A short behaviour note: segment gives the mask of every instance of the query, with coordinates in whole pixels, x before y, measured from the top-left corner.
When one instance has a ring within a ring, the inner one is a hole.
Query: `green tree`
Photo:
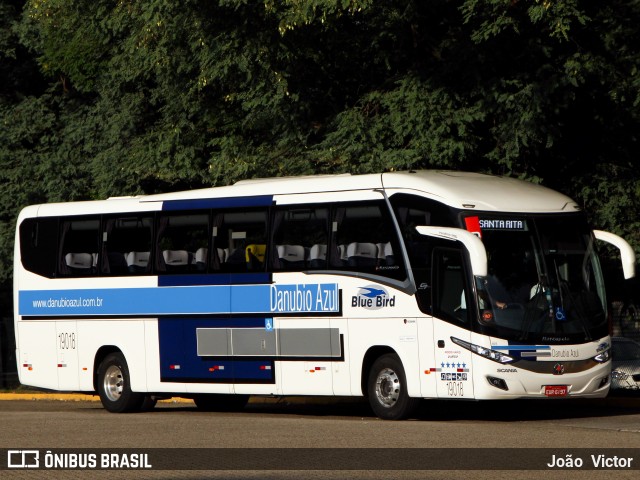
[[[230,183],[246,177],[419,168],[470,169],[525,178],[563,191],[581,201],[597,226],[624,234],[640,249],[637,157],[640,98],[638,35],[639,4],[625,0],[607,2],[512,0],[421,1],[413,0],[263,0],[201,0],[136,2],[132,0],[3,0],[0,4],[0,46],[2,83],[0,97],[1,220],[3,224],[0,249],[3,260],[10,257],[13,220],[19,208],[29,203],[154,192]],[[10,278],[9,262],[1,268],[0,278]]]
[[[101,198],[114,195],[148,193],[226,184],[248,177],[429,168],[465,169],[513,176],[538,182],[570,194],[587,209],[594,225],[624,235],[640,251],[640,174],[637,164],[640,123],[640,2],[613,0],[607,2],[534,0],[262,0],[153,0],[0,0],[0,298],[9,299],[15,218],[22,207],[32,203]],[[11,317],[5,300],[1,320]]]

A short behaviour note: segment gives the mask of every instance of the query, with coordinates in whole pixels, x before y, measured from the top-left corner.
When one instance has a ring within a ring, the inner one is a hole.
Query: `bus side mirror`
[[[473,276],[487,276],[487,254],[484,245],[478,236],[463,229],[450,227],[426,226],[417,226],[416,230],[422,235],[434,237],[462,243],[469,253]]]
[[[635,277],[635,273],[636,257],[633,248],[621,237],[612,233],[598,230],[594,230],[594,234],[596,239],[603,241],[612,245],[619,249],[621,257],[621,261],[623,270],[624,278],[629,279]]]

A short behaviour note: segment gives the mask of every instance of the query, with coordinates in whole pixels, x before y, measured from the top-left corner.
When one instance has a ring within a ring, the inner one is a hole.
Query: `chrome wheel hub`
[[[375,393],[380,404],[388,408],[393,407],[398,400],[400,393],[401,386],[399,377],[394,371],[388,368],[385,368],[379,372],[376,380]]]
[[[122,394],[124,382],[121,369],[115,365],[110,365],[105,373],[104,378],[103,387],[105,394],[109,400],[115,402],[119,400]]]

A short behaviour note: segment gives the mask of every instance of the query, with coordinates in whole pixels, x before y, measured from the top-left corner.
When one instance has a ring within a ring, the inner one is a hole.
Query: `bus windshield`
[[[580,213],[571,215],[507,216],[490,215],[478,217],[477,221],[488,256],[488,275],[475,279],[480,324],[485,333],[515,341],[571,342],[596,340],[608,334],[604,283],[593,243],[593,237],[585,219]]]

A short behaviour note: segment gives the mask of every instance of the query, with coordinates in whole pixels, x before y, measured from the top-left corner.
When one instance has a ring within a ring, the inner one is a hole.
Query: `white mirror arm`
[[[594,234],[596,239],[603,241],[612,245],[619,249],[620,252],[624,278],[629,279],[635,277],[635,273],[636,257],[635,252],[628,242],[621,237],[612,233],[598,230],[594,230]]]
[[[429,226],[417,226],[416,230],[422,235],[440,238],[452,241],[456,241],[462,243],[468,251],[471,262],[471,266],[474,276],[487,276],[487,254],[483,243],[476,235],[460,228]]]

